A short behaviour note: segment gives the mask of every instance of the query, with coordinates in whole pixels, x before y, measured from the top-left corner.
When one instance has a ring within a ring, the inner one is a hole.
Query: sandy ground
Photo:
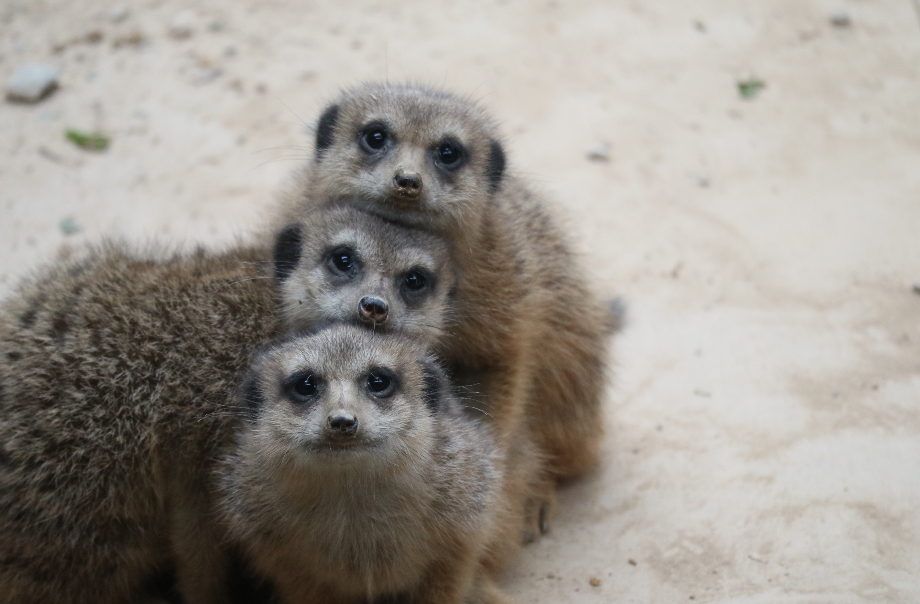
[[[4,1],[0,6],[0,80],[5,81],[20,64],[38,59],[61,68],[61,90],[34,107],[0,103],[0,288],[6,294],[20,275],[66,246],[118,233],[130,238],[222,244],[254,230],[283,181],[309,152],[306,128],[339,87],[367,79],[413,80],[442,85],[480,98],[500,118],[513,167],[568,213],[571,232],[602,292],[628,300],[631,323],[614,344],[617,377],[609,392],[606,461],[596,474],[564,490],[561,513],[550,535],[528,548],[504,579],[508,591],[523,602],[909,602],[920,598],[920,297],[910,286],[920,278],[920,22],[911,0],[699,0],[693,3],[628,1],[370,2],[343,7],[341,2],[156,0],[129,4],[126,19],[113,23],[107,2]],[[94,155],[64,140],[65,128],[98,129],[113,137],[110,149]],[[193,34],[183,41],[166,33],[177,13],[194,9]],[[756,99],[741,99],[735,83],[754,75],[767,83]],[[589,161],[585,151],[606,140],[613,150],[609,162]],[[849,28],[832,27],[827,17],[840,10],[851,16]],[[67,236],[59,225],[68,217],[82,231]],[[142,44],[114,44],[141,31]],[[82,41],[97,30],[102,42]]]

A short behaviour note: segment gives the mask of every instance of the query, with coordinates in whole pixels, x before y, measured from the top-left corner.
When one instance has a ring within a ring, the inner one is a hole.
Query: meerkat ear
[[[316,161],[320,161],[324,153],[332,145],[335,130],[337,122],[339,109],[338,105],[332,105],[324,110],[317,123],[315,147]]]
[[[264,405],[264,397],[258,381],[256,372],[251,370],[247,373],[239,390],[238,396],[245,404],[247,410],[254,416]]]
[[[423,360],[424,384],[424,397],[426,405],[433,413],[438,411],[449,386],[449,379],[445,370],[436,360],[430,358]]]
[[[300,259],[302,239],[301,229],[300,225],[293,224],[286,227],[277,235],[273,250],[274,264],[274,274],[276,281],[281,282],[288,278],[297,266]]]
[[[490,150],[486,170],[489,193],[494,193],[498,188],[503,177],[505,166],[505,155],[502,147],[500,143],[493,139],[490,143]]]

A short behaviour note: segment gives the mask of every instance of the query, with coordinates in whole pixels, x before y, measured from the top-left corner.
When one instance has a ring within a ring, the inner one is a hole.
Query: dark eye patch
[[[404,279],[404,283],[407,288],[414,291],[424,288],[427,284],[427,278],[421,271],[413,270],[406,275]]]
[[[401,276],[397,284],[403,298],[410,307],[418,304],[423,300],[430,296],[436,284],[436,277],[429,271],[422,267],[414,267]]]
[[[374,368],[369,371],[366,380],[366,389],[374,396],[380,398],[385,398],[390,396],[395,392],[397,380],[394,373],[388,369],[384,368]]]
[[[353,248],[349,246],[341,246],[327,253],[327,263],[331,270],[336,274],[350,277],[354,276],[360,267],[360,262],[357,254]]]
[[[451,138],[446,138],[437,144],[435,151],[436,162],[445,169],[451,170],[455,170],[462,166],[465,162],[466,152],[463,146],[457,141]]]
[[[314,373],[309,371],[299,373],[292,376],[285,382],[284,388],[288,395],[295,403],[304,404],[312,402],[318,396],[320,388],[320,380]]]
[[[361,146],[365,152],[372,154],[377,153],[386,146],[391,137],[390,133],[386,125],[378,122],[374,122],[364,127],[359,138]]]

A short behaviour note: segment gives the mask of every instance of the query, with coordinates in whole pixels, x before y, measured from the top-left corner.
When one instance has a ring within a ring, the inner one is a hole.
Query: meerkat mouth
[[[380,448],[381,444],[379,441],[357,440],[334,440],[328,439],[318,443],[310,443],[305,447],[308,452],[314,455],[326,455],[338,457],[353,455],[354,456]]]

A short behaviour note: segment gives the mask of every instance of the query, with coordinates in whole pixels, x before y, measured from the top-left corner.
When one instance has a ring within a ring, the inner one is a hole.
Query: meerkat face
[[[342,463],[393,463],[393,459],[412,453],[418,453],[430,446],[434,414],[438,411],[441,388],[446,387],[442,370],[421,345],[406,336],[374,334],[355,326],[333,325],[310,335],[297,336],[261,354],[248,374],[243,392],[254,419],[249,434],[253,451],[293,458],[301,463],[326,463],[332,459]]]
[[[455,284],[447,245],[439,238],[415,229],[401,227],[355,209],[346,207],[326,207],[312,212],[299,223],[288,226],[277,237],[275,247],[275,275],[280,291],[282,317],[288,330],[304,329],[325,321],[356,323],[384,332],[399,331],[431,343],[441,336],[447,322],[450,300]]]
[[[501,185],[505,166],[505,157],[501,144],[493,137],[496,128],[486,113],[473,103],[445,93],[418,87],[369,84],[346,92],[322,114],[317,125],[314,169],[310,184],[324,195],[348,197],[391,219],[427,226],[450,227],[476,220],[477,215]]]

